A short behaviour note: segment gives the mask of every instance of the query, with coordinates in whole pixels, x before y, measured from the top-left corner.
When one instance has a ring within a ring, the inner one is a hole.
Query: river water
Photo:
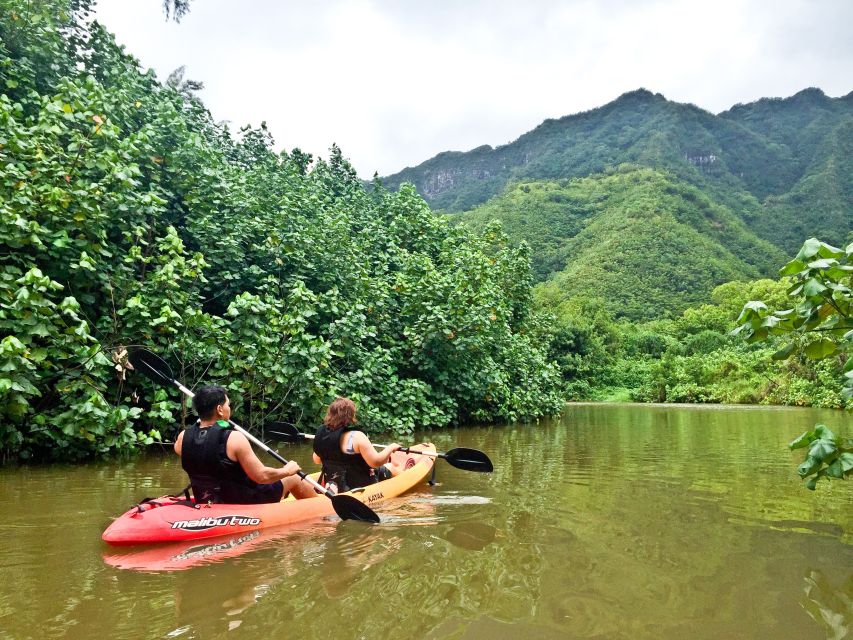
[[[848,482],[821,483],[815,493],[804,489],[794,470],[803,452],[789,453],[784,444],[819,421],[850,436],[850,413],[787,408],[629,405],[570,405],[561,420],[531,425],[466,429],[429,434],[441,451],[462,445],[484,450],[496,464],[494,474],[467,473],[439,462],[436,485],[379,507],[381,526],[332,519],[284,531],[263,532],[175,548],[112,549],[99,536],[111,519],[143,497],[169,493],[186,483],[176,456],[163,454],[128,462],[72,467],[0,469],[0,638],[235,638],[372,639],[380,637],[476,640],[531,638],[840,639],[853,636],[853,486]],[[310,467],[310,445],[282,445],[280,453]]]

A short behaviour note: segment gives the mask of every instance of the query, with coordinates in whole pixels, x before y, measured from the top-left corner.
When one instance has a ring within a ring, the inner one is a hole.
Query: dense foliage
[[[271,418],[311,424],[334,394],[348,394],[359,403],[363,427],[406,435],[415,428],[479,421],[526,419],[560,410],[557,375],[538,336],[545,330],[532,311],[529,250],[512,247],[496,227],[475,236],[438,218],[410,186],[392,194],[377,185],[366,191],[337,147],[325,162],[298,151],[276,153],[267,128],[244,128],[236,135],[214,120],[192,93],[160,84],[121,49],[101,26],[88,23],[87,2],[52,0],[29,4],[0,0],[0,241],[5,245],[0,257],[0,451],[3,457],[79,458],[128,448],[166,433],[188,416],[178,394],[154,387],[126,367],[126,347],[143,344],[168,359],[188,386],[216,381],[228,385],[242,423],[255,428]]]
[[[803,448],[807,449],[804,461],[797,469],[798,474],[806,480],[805,487],[811,490],[815,490],[817,483],[821,478],[832,479],[845,479],[853,474],[853,440],[846,438],[839,438],[824,425],[818,424],[813,430],[805,432],[789,444],[789,448],[794,450]]]
[[[836,358],[844,365],[845,388],[844,394],[847,399],[853,397],[853,358],[849,357],[853,349],[853,255],[853,242],[843,249],[831,246],[812,237],[803,246],[795,258],[783,267],[780,273],[793,281],[786,292],[795,306],[771,312],[766,303],[760,300],[751,301],[745,305],[738,319],[739,325],[734,334],[742,334],[750,343],[765,341],[772,335],[788,337],[787,345],[775,354],[773,358],[783,360],[798,352],[813,360]]]
[[[635,323],[615,319],[602,301],[594,298],[564,300],[560,289],[550,282],[537,286],[534,292],[538,303],[554,314],[557,328],[551,347],[553,356],[561,368],[568,398],[578,400],[613,400],[649,402],[779,404],[836,408],[844,406],[841,381],[842,363],[836,358],[814,363],[804,355],[776,361],[771,356],[782,347],[781,338],[773,338],[768,344],[748,344],[729,333],[744,303],[760,298],[778,306],[786,302],[786,284],[770,280],[758,280],[751,282],[729,282],[714,289],[711,303],[690,308],[676,318]]]

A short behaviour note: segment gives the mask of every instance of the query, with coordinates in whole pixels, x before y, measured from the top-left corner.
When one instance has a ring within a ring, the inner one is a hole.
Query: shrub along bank
[[[674,318],[638,323],[615,320],[601,300],[584,298],[564,299],[562,291],[553,282],[536,286],[535,296],[538,303],[554,315],[556,328],[551,352],[560,367],[567,397],[571,399],[652,402],[762,404],[772,404],[837,408],[845,406],[843,369],[847,360],[843,352],[816,362],[803,353],[780,359],[773,358],[786,343],[783,336],[768,336],[764,342],[748,343],[731,332],[744,305],[753,300],[764,300],[770,308],[783,309],[792,306],[787,294],[789,283],[765,279],[751,282],[730,282],[714,288],[711,303],[691,308]]]

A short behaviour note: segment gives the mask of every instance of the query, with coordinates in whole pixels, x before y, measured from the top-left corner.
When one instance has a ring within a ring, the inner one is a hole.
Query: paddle
[[[193,398],[195,394],[173,377],[172,371],[168,364],[157,355],[145,349],[137,349],[130,354],[128,359],[135,369],[156,383],[166,385],[174,385],[189,398]],[[369,507],[354,497],[345,495],[336,495],[309,477],[301,470],[297,472],[300,478],[312,485],[318,491],[330,499],[337,515],[343,520],[349,519],[374,523],[380,522],[379,516]],[[261,448],[281,463],[286,465],[288,461],[272,449],[230,419],[229,424],[253,443]]]
[[[493,464],[487,455],[483,452],[475,449],[461,447],[452,449],[445,453],[424,451],[407,448],[400,448],[401,452],[429,456],[443,459],[453,466],[463,470],[488,473],[493,471]],[[284,441],[291,442],[297,442],[302,439],[312,440],[316,436],[299,432],[295,426],[285,423],[277,422],[272,424],[272,429],[265,430],[267,434],[277,437]],[[373,443],[373,447],[383,448],[389,445]]]

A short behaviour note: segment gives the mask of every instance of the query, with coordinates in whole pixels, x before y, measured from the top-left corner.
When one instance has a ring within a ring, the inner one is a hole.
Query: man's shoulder
[[[250,446],[249,441],[244,434],[230,428],[223,435],[229,448],[238,447]]]

